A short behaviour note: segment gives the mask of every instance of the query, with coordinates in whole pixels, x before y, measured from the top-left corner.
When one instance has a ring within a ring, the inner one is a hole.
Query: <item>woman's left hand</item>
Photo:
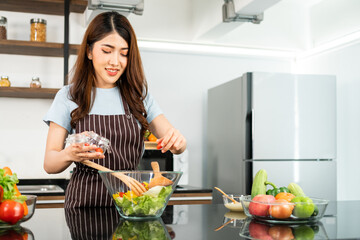
[[[169,150],[174,154],[179,154],[185,151],[187,142],[186,141],[185,137],[180,133],[180,131],[174,128],[170,128],[162,138],[157,139],[158,147],[161,148],[162,153],[164,153]]]

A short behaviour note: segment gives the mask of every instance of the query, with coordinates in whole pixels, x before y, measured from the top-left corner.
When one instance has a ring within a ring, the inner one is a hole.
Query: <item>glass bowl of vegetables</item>
[[[241,202],[243,206],[245,214],[257,220],[263,221],[271,223],[284,223],[288,224],[295,223],[307,223],[316,222],[320,220],[323,216],[326,210],[329,201],[324,199],[302,196],[293,197],[290,201],[285,199],[275,199],[275,197],[271,195],[257,195],[252,200],[251,195],[241,197]]]
[[[170,171],[159,171],[155,175],[153,171],[99,171],[99,174],[103,181],[111,197],[120,216],[126,219],[139,220],[157,218],[161,216],[182,175],[182,172]],[[143,187],[143,192],[139,193],[137,189],[128,182],[138,181]],[[166,178],[166,184],[157,181],[159,177]]]
[[[33,215],[35,211],[37,196],[35,195],[21,195],[22,197],[26,197],[26,199],[23,204],[22,202],[21,204],[24,210],[23,212],[23,216],[20,218],[21,211],[17,210],[17,205],[19,202],[11,200],[3,201],[0,205],[0,228],[12,228],[30,219]]]

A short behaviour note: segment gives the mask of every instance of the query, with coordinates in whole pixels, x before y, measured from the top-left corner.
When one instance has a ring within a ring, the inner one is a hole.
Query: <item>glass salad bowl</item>
[[[121,220],[112,236],[112,239],[134,239],[151,240],[155,239],[162,240],[170,240],[171,238],[168,230],[160,217],[159,219],[155,219],[144,221],[139,221]]]
[[[0,220],[0,228],[13,228],[13,227],[18,225],[30,219],[33,215],[35,211],[35,209],[37,197],[36,195],[23,195],[27,197],[26,203],[28,210],[28,211],[27,215],[26,215],[15,224],[14,225],[4,222]]]
[[[323,216],[326,210],[329,201],[324,199],[308,197],[312,200],[309,202],[302,201],[300,202],[277,202],[262,200],[255,201],[251,199],[251,195],[248,195],[241,197],[241,203],[243,204],[244,212],[247,216],[254,218],[257,220],[263,221],[271,223],[283,223],[287,224],[300,223],[307,223],[316,222],[320,220]]]
[[[155,186],[149,189],[149,184],[154,177],[154,171],[99,171],[99,174],[103,181],[115,205],[115,206],[121,217],[128,219],[139,220],[157,218],[161,216],[168,203],[169,200],[174,191],[183,172],[167,171],[161,171],[160,174],[167,179],[172,181],[172,185],[162,186]],[[134,191],[115,175],[119,173],[125,175],[125,180],[130,179],[135,179],[143,185],[147,191],[138,197]]]

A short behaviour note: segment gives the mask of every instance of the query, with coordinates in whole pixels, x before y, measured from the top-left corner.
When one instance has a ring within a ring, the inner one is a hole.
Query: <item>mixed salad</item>
[[[16,173],[12,173],[11,169],[7,167],[3,167],[5,168],[0,169],[0,225],[3,223],[11,224],[15,224],[21,219],[28,214],[28,208],[26,204],[26,196],[22,195],[19,191],[16,184],[19,182]]]
[[[163,226],[159,220],[155,220],[153,221],[125,221],[121,224],[118,227],[114,233],[112,239],[120,240],[128,240],[132,239],[141,240],[154,240],[152,239],[161,240],[171,239],[170,238],[167,232],[167,229]]]
[[[156,215],[157,212],[164,207],[168,196],[172,193],[172,186],[156,186],[149,189],[147,182],[143,182],[143,184],[147,190],[142,196],[138,196],[131,191],[130,190],[125,193],[123,192],[119,192],[113,195],[116,205],[121,208],[124,215],[128,216],[132,215],[141,216],[147,216]]]

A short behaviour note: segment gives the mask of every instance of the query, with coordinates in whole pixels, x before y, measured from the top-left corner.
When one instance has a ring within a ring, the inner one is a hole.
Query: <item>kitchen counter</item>
[[[22,194],[32,194],[38,196],[37,203],[37,208],[64,208],[65,191],[68,184],[69,180],[65,179],[20,179],[19,181],[18,188]],[[211,204],[213,199],[212,194],[212,189],[200,188],[187,185],[178,185],[169,201],[169,205],[196,204]]]
[[[53,208],[49,209],[36,209],[34,216],[28,221],[21,225],[33,233],[35,240],[48,239],[112,239],[113,233],[120,230],[122,225],[135,225],[139,228],[145,229],[152,222],[136,222],[126,221],[120,217],[114,208],[99,208],[79,209],[68,211],[61,208]],[[240,235],[249,235],[249,225],[254,224],[249,218],[229,223],[217,231],[214,230],[220,227],[230,219],[224,216],[229,212],[222,204],[209,204],[207,205],[182,205],[168,206],[161,219],[155,220],[158,225],[168,232],[172,239],[206,239],[210,240],[214,239],[247,239]],[[290,234],[295,234],[295,229],[300,227],[309,231],[314,234],[315,239],[360,239],[360,221],[358,215],[360,212],[360,201],[340,201],[329,203],[336,206],[337,212],[336,216],[324,216],[321,221],[312,225],[261,225],[264,227],[250,230],[252,235],[261,234],[259,230],[264,229],[291,230]],[[302,235],[303,239],[309,239]]]

